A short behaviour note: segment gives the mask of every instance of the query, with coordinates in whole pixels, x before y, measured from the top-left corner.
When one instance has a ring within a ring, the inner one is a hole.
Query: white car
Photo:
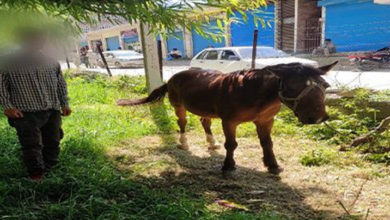
[[[221,48],[209,48],[205,49],[196,55],[192,60],[189,67],[197,68],[217,70],[227,73],[239,70],[247,69],[251,69],[252,53],[252,47],[225,47]],[[272,65],[293,63],[298,62],[306,65],[310,65],[314,67],[318,67],[318,63],[315,61],[307,59],[299,58],[291,56],[280,50],[275,49],[271,47],[259,46],[257,49],[257,54],[255,63],[255,68],[261,68]]]
[[[113,51],[107,51],[103,52],[103,54],[107,62],[108,66],[113,66],[117,68],[128,67],[143,67],[144,63],[143,62],[143,56],[142,54],[132,50],[115,50]],[[103,67],[104,67],[103,61],[99,58],[97,62],[98,62],[98,66]]]

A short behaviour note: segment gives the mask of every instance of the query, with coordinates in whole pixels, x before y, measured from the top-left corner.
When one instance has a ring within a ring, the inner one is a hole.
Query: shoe
[[[30,180],[34,181],[35,182],[41,182],[43,180],[44,176],[44,175],[42,172],[41,174],[37,174],[29,175]]]

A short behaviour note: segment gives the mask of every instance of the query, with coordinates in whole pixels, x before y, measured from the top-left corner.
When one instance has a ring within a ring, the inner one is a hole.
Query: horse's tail
[[[155,102],[160,100],[164,98],[166,93],[168,92],[168,89],[167,84],[164,84],[151,92],[151,93],[148,97],[140,99],[134,100],[125,99],[121,99],[117,101],[117,104],[123,106],[132,106],[145,104]]]

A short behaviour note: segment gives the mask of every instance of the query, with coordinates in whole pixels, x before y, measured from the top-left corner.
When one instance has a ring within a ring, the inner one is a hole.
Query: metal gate
[[[312,52],[313,50],[321,45],[321,40],[322,22],[317,18],[312,18],[305,21],[305,30],[304,47],[304,51],[307,52]]]
[[[295,1],[293,0],[281,0],[279,4],[280,4],[280,9],[279,11],[281,20],[281,24],[279,32],[280,37],[279,40],[279,48],[287,52],[292,52],[294,49],[294,37],[295,15]]]

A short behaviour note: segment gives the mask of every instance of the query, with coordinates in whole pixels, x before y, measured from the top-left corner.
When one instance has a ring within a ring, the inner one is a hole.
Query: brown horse
[[[308,124],[320,123],[328,119],[325,109],[325,89],[330,85],[320,76],[325,74],[338,63],[335,63],[318,68],[303,65],[299,63],[283,64],[257,69],[239,71],[226,74],[220,72],[200,69],[190,69],[176,74],[164,85],[156,89],[146,98],[138,100],[119,100],[118,105],[138,105],[152,102],[162,99],[168,91],[169,100],[173,107],[178,118],[178,124],[180,128],[180,148],[188,149],[187,140],[185,136],[186,112],[189,111],[201,117],[201,122],[210,145],[209,149],[217,149],[210,127],[212,118],[221,118],[225,139],[226,156],[223,166],[222,171],[231,171],[235,169],[234,152],[237,146],[235,135],[237,126],[244,122],[253,122],[257,128],[257,132],[263,151],[263,161],[269,172],[277,174],[282,171],[275,158],[273,151],[273,144],[270,136],[275,116],[279,111],[282,103],[291,108],[301,123]]]

